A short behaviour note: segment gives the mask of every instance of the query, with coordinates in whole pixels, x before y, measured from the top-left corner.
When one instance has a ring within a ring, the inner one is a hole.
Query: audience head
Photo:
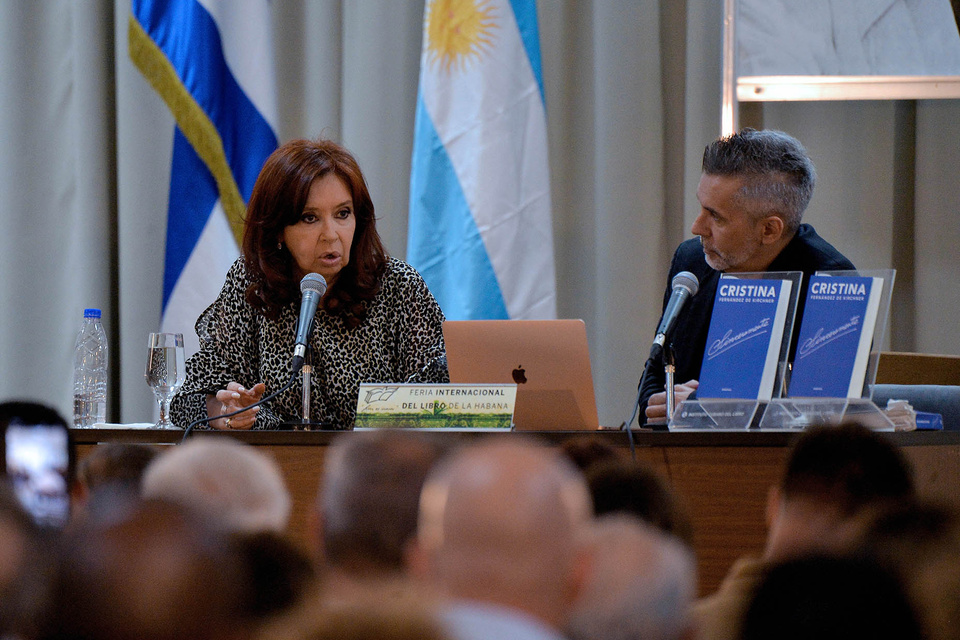
[[[696,564],[691,550],[675,538],[625,515],[611,515],[598,518],[592,533],[593,552],[590,572],[584,588],[574,607],[568,626],[568,635],[575,640],[673,640],[692,637],[693,631],[690,609],[696,595]]]
[[[693,546],[693,527],[684,507],[667,482],[645,463],[619,460],[599,463],[589,468],[586,477],[593,501],[594,511],[597,516],[614,513],[627,513],[667,533],[677,537],[689,546]]]
[[[420,597],[408,597],[406,593],[377,591],[355,596],[350,600],[332,605],[316,606],[315,602],[299,609],[269,625],[257,636],[258,640],[446,640],[447,637],[432,611]]]
[[[116,486],[139,493],[141,481],[145,470],[159,453],[155,447],[140,444],[113,442],[101,444],[94,448],[80,461],[77,471],[77,480],[89,493],[105,487]]]
[[[237,550],[248,573],[250,589],[245,594],[242,605],[245,616],[254,621],[266,621],[289,610],[302,601],[312,588],[316,577],[313,564],[300,548],[280,534],[269,531],[255,533],[231,534],[230,539]]]
[[[101,444],[95,447],[80,460],[77,467],[76,493],[80,503],[95,515],[125,507],[132,501],[139,499],[142,478],[148,466],[158,455],[158,450],[152,446],[140,444],[112,442]]]
[[[49,554],[42,549],[43,541],[41,532],[33,518],[25,509],[7,482],[3,480],[0,484],[0,638],[34,637],[42,608],[53,564],[49,562]]]
[[[772,215],[782,218],[788,237],[792,236],[799,226],[804,212],[813,194],[816,180],[815,168],[805,149],[796,139],[781,131],[745,128],[739,132],[717,139],[706,147],[703,155],[702,170],[705,175],[733,177],[741,180],[742,184],[736,195],[738,205],[756,221]]]
[[[430,473],[422,491],[416,548],[411,555],[414,572],[449,598],[483,602],[524,612],[555,628],[562,628],[585,577],[585,534],[591,511],[586,485],[578,470],[555,450],[526,443],[491,440],[468,447],[444,460]]]
[[[120,519],[110,523],[91,521],[66,537],[58,587],[54,592],[53,608],[48,618],[50,627],[42,637],[52,640],[179,640],[234,639],[247,629],[242,608],[246,577],[242,564],[234,549],[223,536],[206,527],[194,514],[174,505],[147,500]]]
[[[782,640],[846,640],[850,638],[887,638],[899,640],[919,639],[923,637],[916,615],[896,577],[875,563],[866,560],[834,556],[808,556],[790,560],[770,568],[756,588],[743,620],[741,640],[767,640],[771,638]]]
[[[791,449],[780,485],[771,490],[768,505],[769,532],[766,553],[768,559],[777,559],[814,550],[826,550],[842,548],[856,532],[856,516],[864,514],[864,510],[914,498],[914,487],[911,468],[899,449],[881,435],[857,424],[847,423],[842,425],[813,427],[801,435]]]
[[[383,430],[345,434],[336,439],[328,452],[316,506],[319,521],[321,557],[327,568],[358,577],[373,577],[399,573],[404,570],[405,548],[416,533],[420,491],[428,472],[444,451],[436,441],[407,431]]]
[[[905,585],[927,631],[927,636],[933,640],[957,640],[960,636],[960,563],[960,514],[955,507],[924,502],[906,502],[880,512],[869,519],[864,534],[861,549],[897,574]]]
[[[620,460],[620,455],[616,449],[610,445],[588,436],[579,436],[564,440],[560,447],[560,451],[570,459],[584,474],[593,466],[600,463]]]
[[[225,530],[236,533],[253,533],[263,531],[283,532],[287,526],[291,508],[291,500],[276,462],[253,447],[230,438],[208,436],[195,438],[166,452],[150,464],[143,478],[142,491],[144,497],[166,500],[193,509]]]

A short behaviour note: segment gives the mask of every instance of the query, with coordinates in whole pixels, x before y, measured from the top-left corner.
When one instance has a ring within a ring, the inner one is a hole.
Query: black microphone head
[[[698,292],[699,286],[698,278],[692,273],[688,271],[682,271],[675,275],[672,281],[672,289],[682,288],[688,291],[689,295],[692,297]]]
[[[309,291],[315,292],[321,297],[323,296],[327,288],[327,284],[323,276],[317,273],[307,273],[302,279],[300,285],[300,289],[302,293]]]

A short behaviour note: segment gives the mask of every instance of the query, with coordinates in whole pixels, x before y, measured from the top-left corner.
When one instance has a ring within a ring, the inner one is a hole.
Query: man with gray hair
[[[422,490],[416,544],[410,553],[411,571],[444,598],[440,616],[455,640],[480,640],[486,638],[558,639],[584,580],[587,566],[586,534],[591,517],[590,499],[585,482],[575,467],[554,450],[525,443],[491,440],[464,449],[437,467],[428,478]]]
[[[386,430],[341,434],[334,442],[327,456],[315,507],[317,522],[317,545],[328,592],[333,596],[372,580],[399,578],[405,571],[405,549],[415,534],[420,492],[428,472],[445,450],[440,441],[409,431]]]
[[[684,270],[693,273],[699,281],[699,292],[689,300],[674,327],[672,337],[677,381],[685,381],[675,387],[677,404],[697,389],[716,290],[721,273],[801,271],[804,275],[797,315],[801,316],[808,278],[818,270],[852,270],[855,266],[830,244],[820,237],[810,225],[801,223],[802,216],[813,194],[816,178],[814,166],[803,146],[794,138],[780,131],[745,129],[738,133],[715,140],[704,151],[701,178],[697,193],[701,209],[690,230],[697,238],[684,241],[675,252],[670,268],[664,299],[664,309],[671,297],[673,276]],[[641,421],[645,418],[648,425],[665,425],[667,420],[664,363],[662,356],[649,361],[640,396]]]
[[[598,518],[593,528],[592,540],[593,548],[591,569],[583,591],[574,606],[567,629],[569,637],[575,640],[682,640],[696,636],[691,610],[697,589],[696,564],[692,551],[677,538],[652,527],[631,516],[618,513]]]

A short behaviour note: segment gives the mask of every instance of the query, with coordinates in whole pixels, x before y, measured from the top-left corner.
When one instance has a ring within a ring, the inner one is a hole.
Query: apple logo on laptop
[[[526,384],[527,380],[525,373],[525,369],[520,365],[512,371],[512,377],[515,383],[520,384]]]

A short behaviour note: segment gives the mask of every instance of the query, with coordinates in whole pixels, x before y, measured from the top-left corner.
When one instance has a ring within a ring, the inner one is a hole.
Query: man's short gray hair
[[[328,563],[348,570],[377,569],[384,571],[400,571],[404,565],[404,548],[416,531],[420,491],[428,472],[446,449],[437,442],[415,433],[403,431],[378,431],[343,434],[336,440],[328,453],[316,507],[322,519],[322,553]]]
[[[594,555],[591,573],[573,610],[568,625],[568,636],[576,640],[677,640],[687,636],[693,624],[690,610],[696,594],[696,564],[692,551],[678,539],[625,514],[613,514],[597,518],[593,532]]]
[[[738,133],[719,138],[706,147],[703,155],[702,170],[704,174],[742,178],[744,184],[737,196],[747,213],[757,220],[769,215],[781,216],[789,234],[795,232],[812,197],[816,181],[816,170],[805,149],[798,140],[781,131],[745,128]]]

